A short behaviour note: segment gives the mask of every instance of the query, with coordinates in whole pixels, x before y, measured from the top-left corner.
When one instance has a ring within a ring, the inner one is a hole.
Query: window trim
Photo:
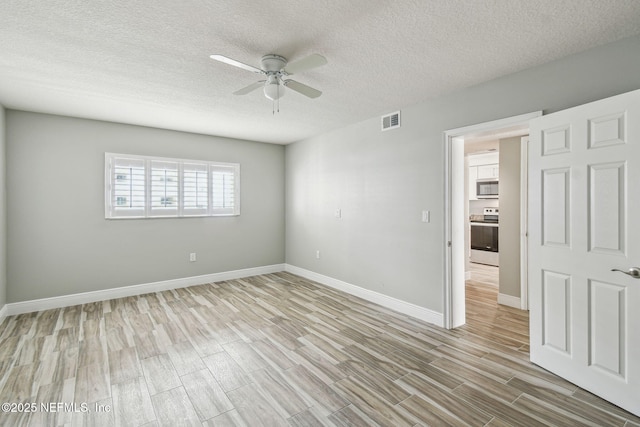
[[[240,216],[240,163],[234,163],[220,162],[201,160],[170,158],[154,156],[146,156],[105,152],[105,163],[104,167],[105,179],[105,219],[139,219],[162,218],[179,218],[219,216]],[[113,169],[118,159],[124,162],[137,163],[142,162],[144,169],[144,208],[128,210],[117,210],[115,203],[116,196],[114,192],[115,176]],[[153,163],[172,163],[177,164],[178,178],[178,204],[176,208],[169,211],[164,211],[160,208],[152,208],[151,202],[152,174],[151,169]],[[185,207],[185,197],[184,184],[185,164],[188,171],[195,167],[199,167],[207,172],[207,208],[197,208]],[[213,204],[214,197],[213,178],[213,172],[221,169],[228,169],[233,175],[233,205],[229,207],[215,208]]]

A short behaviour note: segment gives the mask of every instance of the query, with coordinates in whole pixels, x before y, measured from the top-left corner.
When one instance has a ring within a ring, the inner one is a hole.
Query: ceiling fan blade
[[[210,58],[224,63],[256,73],[263,73],[263,71],[257,68],[243,63],[227,57],[223,55],[215,54],[210,56]]]
[[[235,95],[244,95],[249,93],[261,87],[264,87],[265,80],[261,80],[261,81],[256,82],[234,92],[232,93]]]
[[[284,83],[285,86],[306,96],[312,98],[316,98],[320,96],[322,92],[318,90],[298,82],[293,80],[285,80]]]
[[[313,54],[306,57],[287,65],[283,70],[288,74],[292,74],[308,70],[327,64],[326,58],[321,55],[317,54]]]

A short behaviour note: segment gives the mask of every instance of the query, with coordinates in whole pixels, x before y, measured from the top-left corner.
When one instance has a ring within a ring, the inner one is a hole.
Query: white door
[[[640,279],[611,270],[615,268],[627,271],[630,267],[640,267],[640,91],[635,91],[537,118],[531,121],[529,153],[530,166],[529,173],[529,256],[531,361],[635,414],[640,416]]]

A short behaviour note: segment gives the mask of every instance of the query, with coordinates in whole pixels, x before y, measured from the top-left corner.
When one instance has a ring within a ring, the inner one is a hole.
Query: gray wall
[[[5,111],[4,107],[0,106],[0,310],[5,306],[6,300],[7,276],[7,268],[6,237],[7,233],[6,212],[6,163],[5,159],[6,151],[6,134]]]
[[[499,293],[520,298],[520,206],[521,141],[521,137],[500,139],[499,145],[500,161],[500,216],[499,239],[500,258],[499,279]]]
[[[402,108],[401,129],[380,132],[380,116],[338,130],[286,146],[286,263],[338,279],[440,312],[443,304],[444,236],[444,158],[443,131],[538,110],[551,112],[640,88],[640,37],[634,37],[514,74],[416,105]],[[431,210],[431,224],[420,223],[421,210]],[[343,219],[335,219],[335,208],[342,208]],[[391,105],[386,113],[397,110],[400,106]],[[321,260],[315,257],[315,250],[321,250]]]
[[[7,150],[8,262],[7,303],[207,274],[284,263],[284,147],[276,145],[235,140],[119,124],[8,110],[7,115]],[[241,215],[237,217],[177,218],[169,219],[105,220],[104,215],[104,152],[124,153],[241,163]],[[197,252],[197,262],[189,263],[189,252]]]

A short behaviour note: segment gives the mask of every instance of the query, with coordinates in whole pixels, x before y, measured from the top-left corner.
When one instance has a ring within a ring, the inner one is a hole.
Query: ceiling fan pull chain
[[[279,95],[280,90],[280,86],[279,84],[277,90],[278,94],[277,98],[274,100],[272,100],[272,115],[275,115],[276,109],[279,114],[279,105],[280,93]]]

